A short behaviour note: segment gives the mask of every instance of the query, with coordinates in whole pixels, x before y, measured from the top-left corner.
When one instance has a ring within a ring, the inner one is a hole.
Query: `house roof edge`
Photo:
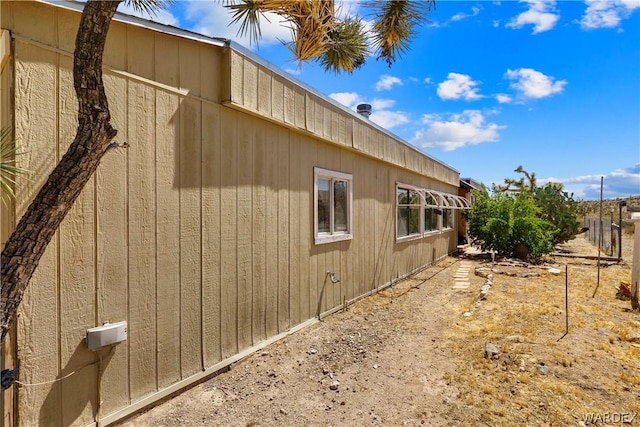
[[[396,135],[392,132],[363,117],[359,114],[299,79],[242,45],[230,39],[207,36],[187,30],[120,12],[116,12],[113,20],[120,22],[204,43],[220,47],[227,47],[254,61],[294,83],[309,92],[330,103],[344,112],[383,133],[414,151],[419,155],[423,156],[459,174],[458,170],[450,165],[428,154]],[[35,0],[39,2],[82,13],[84,3],[76,0]]]

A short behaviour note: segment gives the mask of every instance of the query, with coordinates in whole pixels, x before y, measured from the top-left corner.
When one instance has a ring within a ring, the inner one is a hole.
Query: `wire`
[[[88,363],[81,367],[71,372],[60,378],[53,380],[43,382],[35,383],[27,383],[20,381],[16,379],[14,382],[22,386],[38,386],[56,383],[56,382],[61,381],[75,374],[89,366],[94,365],[98,363],[101,363],[103,358],[99,354],[99,359],[92,362]],[[110,351],[107,355],[106,358],[110,357],[114,353],[115,347],[114,345]]]
[[[51,384],[60,381],[69,377],[78,372],[78,370],[71,372],[63,377],[54,380],[37,383],[25,383],[16,379],[15,382],[16,383],[22,386],[38,386],[42,385]],[[79,369],[82,369],[87,366],[90,366],[88,365],[87,365]],[[93,362],[90,364],[94,364],[97,362]]]

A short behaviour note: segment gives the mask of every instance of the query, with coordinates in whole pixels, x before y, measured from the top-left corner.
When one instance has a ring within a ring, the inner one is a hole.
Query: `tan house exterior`
[[[200,380],[243,357],[453,252],[458,242],[454,219],[432,231],[423,220],[426,210],[444,213],[464,206],[458,199],[459,173],[226,40],[213,39],[119,14],[111,25],[104,60],[104,77],[118,143],[127,141],[129,147],[110,150],[47,249],[23,299],[13,336],[3,348],[3,366],[19,366],[21,383],[3,395],[3,426],[107,425]],[[75,135],[77,104],[72,84],[72,54],[82,4],[2,0],[0,13],[2,58],[1,126],[14,128],[19,165],[32,171],[30,179],[19,180],[15,205],[2,208],[2,243]],[[110,322],[127,321],[127,341],[93,351],[86,349],[86,330]],[[427,209],[427,199],[438,204]]]

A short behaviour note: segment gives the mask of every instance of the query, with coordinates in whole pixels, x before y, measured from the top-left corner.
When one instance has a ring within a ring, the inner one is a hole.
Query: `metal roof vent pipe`
[[[358,105],[357,106],[357,113],[366,118],[368,118],[371,114],[372,110],[372,106],[369,104],[360,104]]]

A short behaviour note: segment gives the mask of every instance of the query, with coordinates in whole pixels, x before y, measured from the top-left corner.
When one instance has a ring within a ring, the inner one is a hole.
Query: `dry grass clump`
[[[630,303],[615,299],[615,287],[622,280],[628,280],[631,273],[628,264],[615,265],[601,270],[600,285],[595,297],[597,270],[595,264],[569,264],[569,332],[565,337],[565,274],[553,275],[542,269],[539,277],[516,277],[520,267],[510,267],[512,275],[496,274],[488,299],[475,309],[470,317],[461,316],[451,330],[449,340],[458,360],[458,367],[451,380],[458,388],[463,405],[473,409],[462,415],[470,425],[482,423],[494,426],[525,425],[565,426],[578,424],[589,413],[640,413],[640,314],[629,311]],[[497,345],[501,352],[498,359],[484,358],[483,349],[488,342]],[[466,305],[473,307],[477,296],[470,293]]]

